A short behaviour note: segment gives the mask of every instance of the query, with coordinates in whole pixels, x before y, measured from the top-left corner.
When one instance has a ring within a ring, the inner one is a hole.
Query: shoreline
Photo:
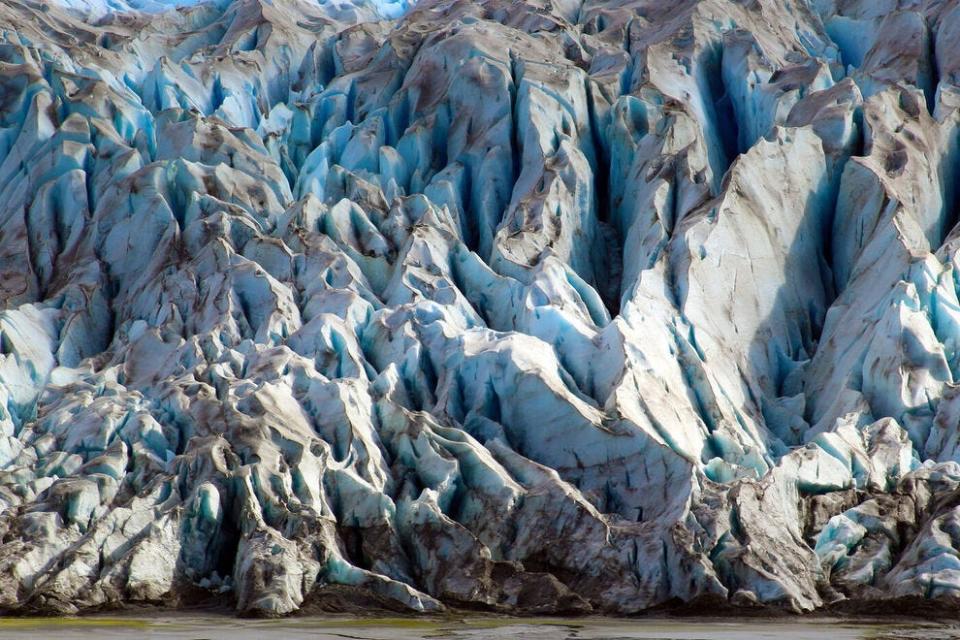
[[[723,602],[704,602],[670,603],[632,614],[620,614],[608,612],[550,613],[515,611],[498,611],[449,607],[446,611],[425,613],[361,607],[330,609],[309,605],[286,616],[247,616],[238,614],[230,602],[202,603],[183,606],[143,603],[134,603],[111,607],[87,609],[71,614],[21,610],[0,612],[0,629],[11,622],[105,621],[192,618],[224,619],[233,622],[278,623],[317,619],[333,622],[362,622],[376,625],[393,623],[418,625],[445,624],[467,620],[514,622],[525,624],[550,621],[554,623],[601,622],[615,623],[640,622],[704,623],[734,621],[745,622],[798,623],[840,622],[867,625],[906,623],[960,626],[960,603],[929,600],[913,597],[866,600],[844,600],[808,612],[798,612],[774,605],[738,606]]]

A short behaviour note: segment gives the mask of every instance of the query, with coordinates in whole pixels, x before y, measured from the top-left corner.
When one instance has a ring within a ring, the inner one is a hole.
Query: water
[[[298,618],[268,621],[235,619],[231,617],[169,615],[154,617],[115,617],[36,619],[0,619],[0,640],[13,640],[47,638],[58,640],[141,640],[418,640],[435,639],[468,640],[833,640],[960,640],[960,625],[914,622],[886,622],[870,623],[827,618],[782,620],[722,620],[686,621],[651,619],[617,620],[596,618],[572,619],[514,619],[483,617],[434,620],[401,619]]]

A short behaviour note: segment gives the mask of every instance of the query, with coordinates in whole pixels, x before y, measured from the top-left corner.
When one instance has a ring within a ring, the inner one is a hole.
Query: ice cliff
[[[305,608],[381,607],[422,612],[458,607],[527,612],[634,612],[680,600],[810,611],[836,602],[918,597],[960,602],[960,109],[960,3],[954,0],[217,0],[189,4],[146,0],[0,0],[0,611],[64,613],[136,603],[176,605],[218,598],[247,615],[281,615]]]

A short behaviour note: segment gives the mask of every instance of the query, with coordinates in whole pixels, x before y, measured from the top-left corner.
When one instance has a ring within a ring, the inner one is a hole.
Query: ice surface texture
[[[220,0],[172,9],[157,1],[0,2],[0,611],[68,612],[133,603],[185,604],[220,597],[244,614],[282,615],[308,606],[434,611],[450,606],[532,612],[634,612],[671,601],[694,599],[810,610],[838,600],[912,596],[960,600],[960,337],[958,195],[960,172],[960,4],[954,1],[833,0],[422,0],[418,3],[351,0]]]

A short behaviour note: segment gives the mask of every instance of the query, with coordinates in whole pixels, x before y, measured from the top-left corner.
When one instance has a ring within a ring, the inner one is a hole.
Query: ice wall
[[[22,0],[0,2],[0,610],[66,613],[132,603],[228,602],[242,614],[281,615],[308,607],[436,611],[453,606],[499,611],[631,613],[678,600],[810,610],[838,601],[919,596],[950,602],[960,594],[953,495],[960,485],[960,304],[957,291],[958,76],[952,46],[960,27],[956,3],[687,0],[502,1],[216,0],[172,9],[154,2],[74,3],[73,10]]]

